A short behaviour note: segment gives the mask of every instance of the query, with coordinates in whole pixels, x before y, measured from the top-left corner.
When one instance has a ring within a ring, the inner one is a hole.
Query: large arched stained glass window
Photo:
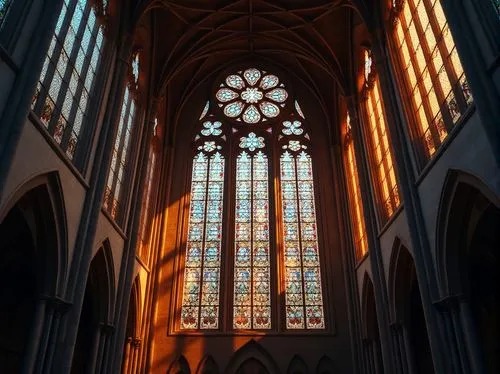
[[[204,106],[199,121],[200,129],[194,140],[195,153],[192,168],[190,202],[181,295],[180,331],[211,330],[235,332],[297,330],[321,330],[326,328],[323,300],[310,138],[305,129],[305,117],[298,103],[290,100],[287,86],[276,74],[250,67],[232,73],[222,78],[214,91],[214,97]],[[223,214],[230,218],[230,222],[223,221]],[[231,305],[222,305],[224,299]],[[227,186],[223,195],[224,182]]]
[[[225,159],[221,152],[222,147],[218,140],[204,140],[208,138],[213,139],[222,133],[219,122],[204,121],[204,128],[198,138],[202,140],[194,157],[192,166],[191,189],[191,194],[185,263],[181,318],[181,329],[218,329],[219,325],[220,291],[223,202],[225,167]]]
[[[269,202],[269,168],[267,155],[260,150],[265,147],[264,138],[252,132],[245,137],[241,137],[239,146],[242,150],[237,157],[236,169],[235,240],[233,328],[238,329],[271,329],[270,257]]]

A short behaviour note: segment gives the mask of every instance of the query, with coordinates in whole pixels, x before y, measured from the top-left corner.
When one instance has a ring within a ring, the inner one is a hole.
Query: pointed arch
[[[375,304],[375,295],[373,283],[370,277],[366,271],[363,277],[361,307],[362,305],[362,324],[363,338],[372,339],[378,336],[378,328],[376,311]]]
[[[442,296],[446,296],[463,293],[464,286],[460,274],[460,256],[465,255],[467,243],[470,239],[464,229],[471,217],[471,212],[474,207],[484,206],[486,201],[500,209],[500,198],[481,179],[474,175],[460,170],[450,169],[445,179],[441,194],[436,223],[436,255],[438,279]]]
[[[177,360],[173,362],[168,371],[167,374],[189,374],[191,373],[188,361],[186,359],[183,355],[180,355]]]
[[[95,315],[99,320],[99,322],[105,324],[105,325],[112,324],[114,312],[115,288],[115,277],[112,251],[110,243],[108,239],[106,239],[95,255],[91,262],[87,283],[87,287],[90,287],[90,291],[97,302],[95,306]]]
[[[292,358],[289,365],[287,370],[287,374],[307,374],[308,370],[307,366],[305,362],[300,356],[296,354]]]
[[[19,186],[0,209],[0,296],[2,303],[0,310],[0,366],[6,372],[20,372],[23,364],[37,354],[43,354],[46,347],[39,346],[40,332],[33,328],[37,316],[37,311],[45,302],[50,303],[61,296],[64,285],[67,260],[67,233],[63,194],[58,174],[54,172],[37,176]]]
[[[267,371],[269,373],[278,373],[280,372],[279,368],[274,360],[268,351],[263,348],[259,343],[252,339],[247,343],[235,352],[228,365],[224,373],[230,374],[237,373],[237,370],[247,361],[251,359],[257,360]]]
[[[329,357],[325,355],[319,360],[316,372],[318,374],[334,374],[334,365],[333,360]]]
[[[213,357],[210,355],[206,355],[200,363],[199,368],[198,366],[197,374],[219,374],[220,372],[219,368]]]
[[[400,238],[396,237],[393,244],[389,270],[389,284],[388,288],[390,307],[390,315],[393,321],[399,320],[400,321],[404,320],[405,316],[405,303],[413,284],[416,280],[416,277],[414,261],[412,256],[408,250],[401,242]]]
[[[68,239],[66,213],[63,190],[58,172],[54,171],[36,176],[16,188],[10,197],[0,209],[0,222],[2,222],[14,207],[19,206],[26,217],[31,223],[30,227],[35,236],[38,255],[42,259],[41,270],[39,281],[43,284],[43,293],[54,296],[62,294],[66,278],[68,258]]]

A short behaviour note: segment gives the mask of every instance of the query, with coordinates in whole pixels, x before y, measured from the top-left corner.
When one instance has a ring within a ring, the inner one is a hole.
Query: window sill
[[[208,336],[213,337],[233,337],[237,336],[244,337],[253,337],[257,336],[266,337],[305,337],[316,336],[333,337],[337,335],[335,333],[328,330],[317,331],[313,330],[287,331],[280,332],[276,331],[262,332],[264,331],[243,331],[239,332],[231,331],[224,332],[220,331],[209,331],[202,330],[198,331],[176,331],[170,332],[169,336],[197,337],[203,336],[206,337]]]
[[[368,250],[363,256],[361,259],[357,260],[355,267],[356,272],[362,265],[369,257],[370,252]]]
[[[400,205],[393,214],[388,220],[382,227],[379,231],[377,237],[379,240],[397,218],[404,209],[404,205],[402,201]]]
[[[420,185],[430,171],[437,162],[439,160],[463,127],[476,110],[475,104],[473,102],[464,114],[450,132],[447,137],[440,146],[434,155],[429,159],[427,163],[417,176],[415,183],[417,186]]]
[[[124,232],[121,227],[120,227],[109,213],[103,208],[105,207],[101,207],[101,211],[107,219],[115,229],[122,238],[124,240],[128,239],[127,238],[126,234]]]
[[[89,185],[81,173],[61,149],[57,143],[49,133],[44,125],[38,117],[34,112],[30,111],[28,117],[30,121],[34,124],[37,129],[46,140],[49,145],[70,170],[82,185],[85,189],[89,190]]]

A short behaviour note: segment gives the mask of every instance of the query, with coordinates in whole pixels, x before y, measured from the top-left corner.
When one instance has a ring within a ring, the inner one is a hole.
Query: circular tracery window
[[[221,84],[216,94],[218,102],[218,106],[222,108],[225,115],[230,118],[250,124],[255,124],[261,121],[265,121],[277,117],[280,113],[280,108],[285,107],[285,103],[288,97],[287,92],[277,76],[254,68],[250,68],[244,71],[239,71],[226,77],[225,81]]]

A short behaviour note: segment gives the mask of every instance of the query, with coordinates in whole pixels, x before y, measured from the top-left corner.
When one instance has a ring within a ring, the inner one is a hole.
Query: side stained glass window
[[[394,36],[399,53],[402,69],[406,78],[406,88],[407,94],[413,105],[413,109],[418,126],[417,131],[424,151],[422,155],[425,161],[432,156],[447,137],[452,128],[462,116],[473,101],[472,95],[454,41],[441,5],[440,0],[435,1],[427,0],[406,0],[396,2],[394,11],[396,18]]]
[[[344,161],[349,197],[350,214],[352,223],[352,229],[353,233],[356,258],[359,262],[368,252],[368,248],[366,232],[361,196],[360,185],[353,141],[349,115],[347,115],[346,124],[346,132],[344,140]]]
[[[269,223],[269,185],[268,158],[261,150],[253,155],[244,150],[239,154],[236,164],[236,200],[235,225],[234,288],[233,327],[237,329],[271,329],[270,242]],[[251,152],[264,147],[264,138],[257,138],[254,133],[250,133],[248,137],[241,138],[240,147]],[[261,139],[261,143],[252,143],[247,139]]]
[[[75,157],[84,127],[87,123],[89,104],[94,94],[94,83],[100,63],[104,44],[104,27],[99,9],[102,9],[100,5],[89,1],[65,0],[63,4],[42,70],[36,90],[32,100],[32,109],[38,116],[53,138],[70,159],[77,163],[77,167],[82,167],[83,160],[76,162]]]
[[[6,17],[10,7],[12,0],[0,0],[0,30],[1,28],[3,23]]]
[[[122,104],[117,132],[113,149],[111,164],[108,174],[108,178],[105,193],[103,205],[104,209],[107,210],[113,219],[117,220],[121,218],[122,208],[122,189],[125,179],[131,138],[136,112],[136,104],[128,85],[125,90],[124,98]]]
[[[157,154],[153,145],[152,144],[149,151],[145,190],[141,206],[141,217],[139,231],[140,245],[139,256],[145,264],[149,264],[149,239],[151,230],[149,229],[153,216],[152,212],[154,205],[153,206],[154,198],[154,184],[156,173]]]
[[[191,196],[185,264],[181,316],[181,329],[219,329],[219,298],[222,230],[224,178],[225,160],[222,154],[218,151],[209,157],[203,150],[194,157],[192,171]]]
[[[387,123],[384,111],[379,80],[373,69],[371,52],[365,49],[365,76],[366,110],[368,118],[369,128],[368,134],[371,142],[372,158],[372,166],[374,177],[378,185],[378,189],[380,204],[379,214],[382,224],[386,222],[393,214],[400,205],[399,191],[394,166],[393,157],[387,131]],[[366,66],[370,66],[370,72],[366,71]]]
[[[283,226],[283,234],[285,270],[286,329],[325,329],[325,324],[323,306],[318,240],[314,195],[312,164],[310,155],[303,151],[295,156],[286,150],[282,155],[280,161]]]

